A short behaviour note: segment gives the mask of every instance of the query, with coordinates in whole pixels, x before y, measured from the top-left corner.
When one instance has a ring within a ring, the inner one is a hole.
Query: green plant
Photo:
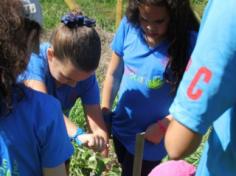
[[[114,152],[114,150],[112,146],[112,142],[110,142],[110,146],[111,144],[109,156],[110,157],[106,158],[102,157],[99,153],[96,153],[91,150],[84,147],[78,147],[77,144],[73,143],[73,144],[75,151],[71,159],[70,166],[70,176],[102,176],[100,175],[115,176],[120,175],[120,168],[118,162],[113,158],[116,158]],[[83,108],[80,100],[78,100],[75,105],[71,110],[69,115],[70,119],[74,122],[80,127],[86,129],[86,120],[85,120]]]

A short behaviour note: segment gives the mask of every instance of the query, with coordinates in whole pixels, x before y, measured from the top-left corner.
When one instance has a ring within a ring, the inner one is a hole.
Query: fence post
[[[117,29],[121,20],[122,16],[122,10],[123,4],[122,0],[117,0],[116,9],[116,21],[115,25],[116,29]]]
[[[74,0],[64,0],[64,1],[67,5],[71,11],[79,11],[80,9],[80,8],[76,1]]]

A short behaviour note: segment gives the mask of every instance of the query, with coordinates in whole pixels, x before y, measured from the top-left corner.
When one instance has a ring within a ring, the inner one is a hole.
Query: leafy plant
[[[75,149],[75,151],[71,159],[70,166],[70,176],[102,176],[100,175],[115,176],[120,175],[121,170],[119,165],[116,159],[113,158],[116,158],[112,144],[112,142],[110,142],[110,150],[109,157],[107,158],[102,157],[99,153],[95,153],[95,152],[85,147],[78,147],[77,144],[73,143],[73,145]],[[80,127],[86,129],[86,121],[84,115],[83,109],[80,100],[78,100],[75,105],[70,112],[70,119],[74,122]]]

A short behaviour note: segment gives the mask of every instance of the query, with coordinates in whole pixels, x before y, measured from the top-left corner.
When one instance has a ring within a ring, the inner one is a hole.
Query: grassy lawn
[[[107,31],[114,31],[115,29],[115,13],[116,1],[114,0],[77,0],[77,1],[81,8],[84,13],[88,16],[96,19],[98,23],[101,28],[106,30]],[[40,0],[41,3],[43,8],[44,20],[44,24],[45,28],[49,29],[55,27],[60,21],[60,17],[65,14],[69,10],[65,3],[64,4],[64,0]],[[125,7],[125,2],[124,5]]]
[[[78,176],[103,175],[116,176],[120,175],[120,169],[118,163],[112,158],[116,158],[115,154],[111,150],[110,157],[105,159],[98,154],[91,151],[85,148],[79,148],[75,145],[76,150],[74,155],[71,160],[70,175],[73,176]],[[99,27],[106,31],[113,32],[115,31],[115,12],[116,0],[76,0],[84,12],[88,16],[96,19]],[[50,30],[60,23],[60,18],[70,9],[65,5],[64,0],[40,0],[43,8],[44,22],[44,27],[46,30]],[[79,99],[73,108],[70,113],[70,118],[75,122],[81,127],[85,127],[86,121],[85,123],[84,114]],[[194,8],[197,13],[201,18],[202,11],[206,3],[206,0],[192,0]],[[204,143],[198,149],[193,155],[185,159],[195,165],[197,165],[202,148]],[[99,77],[104,77],[104,75],[96,75]],[[100,79],[100,84],[102,84],[103,79]],[[124,9],[125,7],[126,1],[124,1]],[[208,133],[204,139],[204,142],[208,135]],[[108,171],[104,171],[106,167]]]

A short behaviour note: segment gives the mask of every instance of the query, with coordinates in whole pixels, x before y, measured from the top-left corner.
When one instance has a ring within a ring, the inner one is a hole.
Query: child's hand
[[[145,139],[155,144],[161,143],[160,142],[163,138],[164,136],[170,121],[171,121],[172,117],[169,115],[167,116],[163,119],[159,121],[158,122],[151,125],[147,128],[145,135]]]
[[[160,142],[163,138],[164,137],[164,133],[160,130],[159,125],[157,123],[153,123],[155,124],[150,125],[147,129],[145,133],[145,139],[150,142],[156,144],[160,143]]]
[[[89,133],[91,134],[83,134],[78,136],[78,138],[81,142],[84,145],[89,148],[94,150],[95,151],[99,152],[105,149],[106,147],[107,149],[107,144],[103,137],[96,135]]]

